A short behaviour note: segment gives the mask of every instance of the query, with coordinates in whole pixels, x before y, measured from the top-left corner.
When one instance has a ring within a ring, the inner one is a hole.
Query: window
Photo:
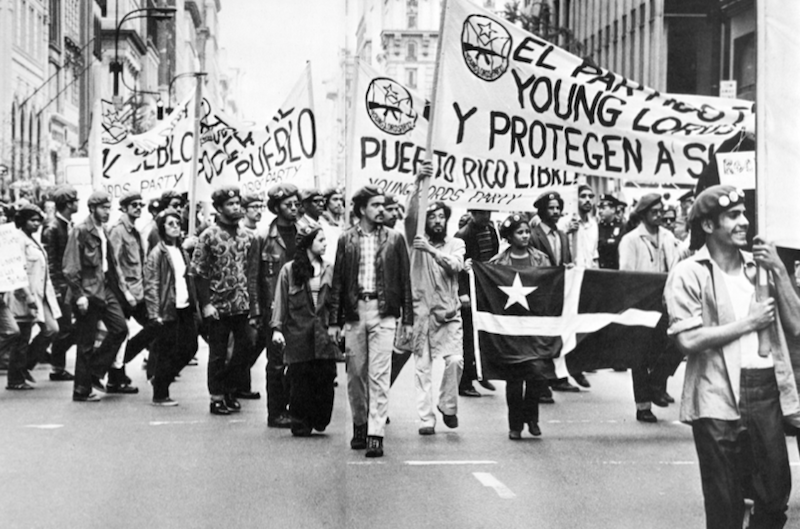
[[[407,55],[406,60],[412,61],[416,61],[417,59],[417,47],[415,42],[409,42],[407,48]]]
[[[61,38],[61,30],[60,25],[61,21],[60,16],[60,0],[50,0],[49,5],[50,18],[49,35],[49,42],[57,46],[60,46]]]
[[[408,17],[408,29],[416,29],[417,27],[417,18],[416,14],[409,14]]]
[[[406,85],[410,88],[417,89],[417,68],[406,68]]]

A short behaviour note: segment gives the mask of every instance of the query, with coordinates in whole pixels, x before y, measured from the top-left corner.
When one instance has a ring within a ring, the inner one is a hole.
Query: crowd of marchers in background
[[[349,217],[345,215],[345,191],[340,188],[300,190],[290,183],[277,184],[263,198],[226,185],[212,192],[213,217],[190,224],[188,197],[169,190],[147,204],[136,191],[119,198],[120,217],[109,226],[112,198],[97,190],[87,200],[89,216],[76,220],[78,194],[71,186],[56,186],[42,208],[26,200],[0,207],[0,222],[17,225],[29,286],[0,296],[0,355],[7,364],[7,391],[34,390],[32,370],[39,362],[51,365],[49,380],[73,382],[72,400],[83,404],[101,401],[96,392],[137,394],[125,366],[147,349],[146,370],[154,406],[176,406],[169,385],[196,356],[200,337],[208,343],[207,384],[212,415],[229,415],[241,410],[240,400],[262,398],[251,382],[251,368],[266,350],[266,423],[301,437],[324,431],[331,421],[338,361],[346,362],[346,389],[353,422],[352,448],[374,458],[383,456],[391,386],[406,361],[413,356],[419,435],[435,435],[438,414],[447,428],[458,428],[458,397],[481,397],[473,383],[494,392],[492,381],[478,380],[468,277],[474,262],[487,262],[522,270],[540,267],[579,267],[669,273],[664,298],[669,318],[664,350],[630,367],[638,422],[657,423],[651,404],[664,407],[676,401],[667,391],[667,380],[687,357],[680,419],[691,425],[698,452],[709,527],[741,527],[745,496],[754,499],[753,519],[783,525],[790,481],[783,425],[800,426],[800,407],[790,348],[800,333],[800,297],[774,246],[758,238],[748,253],[744,193],[727,185],[681,196],[679,209],[669,206],[661,194],[646,194],[631,207],[609,193],[598,197],[588,185],[578,187],[577,212],[565,212],[563,197],[549,190],[532,203],[534,211],[513,213],[493,223],[491,211],[472,210],[459,220],[456,234],[448,234],[451,206],[435,201],[421,211],[420,189],[432,166],[422,163],[413,192],[401,201],[371,185],[353,191]],[[585,372],[569,371],[570,378],[557,376],[554,361],[563,348],[559,337],[537,337],[535,359],[503,367],[510,440],[521,440],[523,430],[540,437],[539,404],[554,403],[553,392],[578,392],[591,386]],[[769,271],[769,296],[756,300],[754,265]],[[434,398],[432,366],[438,357],[445,363],[437,394]],[[76,345],[74,374],[67,371],[66,352]],[[265,207],[275,218],[266,226],[260,225]],[[130,318],[142,327],[129,337]],[[153,219],[143,226],[145,208]]]

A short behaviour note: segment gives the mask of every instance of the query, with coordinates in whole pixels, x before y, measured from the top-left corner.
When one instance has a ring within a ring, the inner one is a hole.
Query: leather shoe
[[[514,430],[510,430],[508,436],[510,440],[521,440],[522,436],[521,435],[521,431]]]
[[[292,423],[290,417],[283,415],[281,415],[276,418],[268,418],[267,423],[267,427],[278,428],[290,428]]]
[[[430,426],[426,426],[424,427],[420,427],[418,431],[420,436],[421,435],[426,436],[435,434],[435,430],[434,427]]]
[[[72,400],[76,402],[100,402],[101,399],[94,393],[84,394],[77,393],[73,393]]]
[[[224,402],[220,400],[221,401],[211,401],[210,406],[210,413],[214,415],[230,415],[230,410],[226,407]]]
[[[535,422],[532,422],[528,423],[528,429],[530,434],[537,437],[542,435],[542,433],[538,425],[539,424]]]
[[[637,410],[636,415],[636,419],[641,422],[656,423],[658,419],[652,412],[651,410]]]
[[[241,411],[241,405],[232,394],[225,395],[223,400],[226,407],[232,413]]]
[[[113,394],[137,394],[139,391],[137,387],[124,383],[120,384],[107,384],[106,389],[106,393]]]
[[[675,403],[675,400],[668,392],[664,391],[662,395],[664,399],[665,400],[669,403]]]
[[[470,387],[462,389],[459,389],[459,396],[468,397],[472,397],[477,398],[481,397],[481,395],[477,390],[470,386]]]
[[[91,380],[91,384],[94,388],[99,390],[103,392],[106,392],[106,388],[103,383],[100,377],[93,375],[92,374]]]
[[[234,395],[237,399],[252,400],[258,400],[261,398],[261,394],[259,392],[249,391],[237,391]]]
[[[591,385],[588,380],[583,373],[579,373],[579,374],[572,375],[572,377],[580,387],[589,388],[591,387]]]
[[[65,370],[60,370],[58,371],[54,371],[49,374],[49,379],[52,381],[73,381],[75,376]]]
[[[178,406],[178,402],[175,401],[168,397],[162,399],[152,399],[152,406],[163,407],[173,407]]]
[[[35,389],[34,387],[30,385],[26,382],[21,382],[23,383],[15,384],[11,384],[7,385],[5,389],[8,390],[31,390]]]
[[[29,370],[25,370],[23,374],[25,379],[26,380],[31,383],[36,383],[36,381],[32,374]]]
[[[310,427],[305,427],[299,426],[301,427],[293,427],[291,430],[292,435],[296,437],[309,437],[312,435],[312,431]]]
[[[496,387],[488,380],[479,380],[478,382],[483,388],[488,390],[491,391],[495,391]]]
[[[368,458],[372,458],[383,457],[384,453],[383,446],[383,438],[376,436],[367,436],[367,444],[365,456]]]
[[[567,392],[579,392],[580,390],[579,388],[571,384],[565,379],[562,380],[554,381],[550,388],[554,391]]]
[[[445,414],[437,405],[437,408],[442,415],[444,424],[449,428],[453,429],[458,427],[459,423],[458,424],[458,419],[456,414],[450,415]]]
[[[555,402],[554,398],[550,395],[543,395],[539,397],[539,403],[542,404],[554,404]]]
[[[367,424],[359,425],[354,424],[353,429],[354,433],[350,443],[351,450],[352,449],[358,450],[367,448]]]
[[[656,394],[651,400],[652,404],[663,408],[668,407],[669,403],[666,399],[665,399],[663,394]]]

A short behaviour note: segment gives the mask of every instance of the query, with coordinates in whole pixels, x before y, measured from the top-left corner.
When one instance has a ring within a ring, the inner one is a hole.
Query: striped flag
[[[615,360],[623,359],[627,362],[651,348],[660,331],[656,328],[662,317],[662,297],[666,274],[575,268],[541,268],[518,271],[506,266],[474,263],[471,278],[472,310],[479,378],[502,378],[503,367],[542,357],[542,351],[552,344],[554,338],[563,342],[560,358],[578,348],[575,353],[578,368],[610,367]],[[602,348],[591,346],[598,338],[603,341]],[[563,371],[563,360],[556,362],[557,371]]]

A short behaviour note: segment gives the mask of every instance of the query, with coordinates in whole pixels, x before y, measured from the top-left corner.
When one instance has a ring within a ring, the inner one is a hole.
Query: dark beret
[[[94,191],[89,197],[87,203],[88,207],[91,207],[101,205],[111,205],[111,196],[107,192],[103,191]]]
[[[223,185],[213,191],[211,197],[212,202],[215,207],[218,207],[224,204],[229,199],[240,196],[240,190],[238,186],[234,185]]]
[[[248,193],[241,195],[240,202],[241,200],[241,207],[246,208],[253,204],[258,203],[263,203],[264,199],[260,195],[253,193]]]
[[[509,239],[519,226],[528,222],[528,217],[515,213],[505,219],[500,226],[499,233],[500,237],[504,239]]]
[[[51,193],[51,197],[57,206],[63,205],[78,200],[78,194],[76,189],[69,185],[64,184],[56,187]]]
[[[396,195],[392,194],[385,194],[385,198],[384,207],[387,207],[399,204],[399,202]]]
[[[657,193],[649,193],[642,196],[636,206],[634,210],[634,214],[639,214],[645,212],[652,207],[657,204],[662,202],[662,196]]]
[[[727,185],[716,185],[706,189],[699,194],[689,212],[688,217],[689,222],[708,218],[712,218],[724,211],[739,204],[744,203],[745,196],[743,191],[733,186]]]
[[[161,205],[165,208],[169,206],[169,202],[173,199],[177,198],[183,200],[182,195],[173,189],[169,189],[162,192],[160,199]]]
[[[267,207],[272,213],[276,213],[278,204],[285,199],[292,196],[298,196],[298,188],[293,184],[284,182],[272,187],[268,192],[268,196]]]
[[[345,195],[344,194],[344,188],[340,186],[334,186],[327,189],[323,192],[323,196],[327,199],[329,199],[332,195],[337,194]]]
[[[533,204],[535,208],[540,209],[546,208],[547,204],[552,200],[557,200],[563,205],[563,200],[558,192],[549,191],[542,194],[535,200]]]
[[[323,197],[322,193],[316,188],[309,189],[305,189],[299,192],[299,196],[300,202],[304,202],[316,197]]]
[[[693,190],[689,190],[678,198],[678,202],[682,202],[694,197],[694,192]]]
[[[136,191],[129,191],[122,195],[119,201],[120,207],[125,207],[135,200],[142,200],[141,194]]]

